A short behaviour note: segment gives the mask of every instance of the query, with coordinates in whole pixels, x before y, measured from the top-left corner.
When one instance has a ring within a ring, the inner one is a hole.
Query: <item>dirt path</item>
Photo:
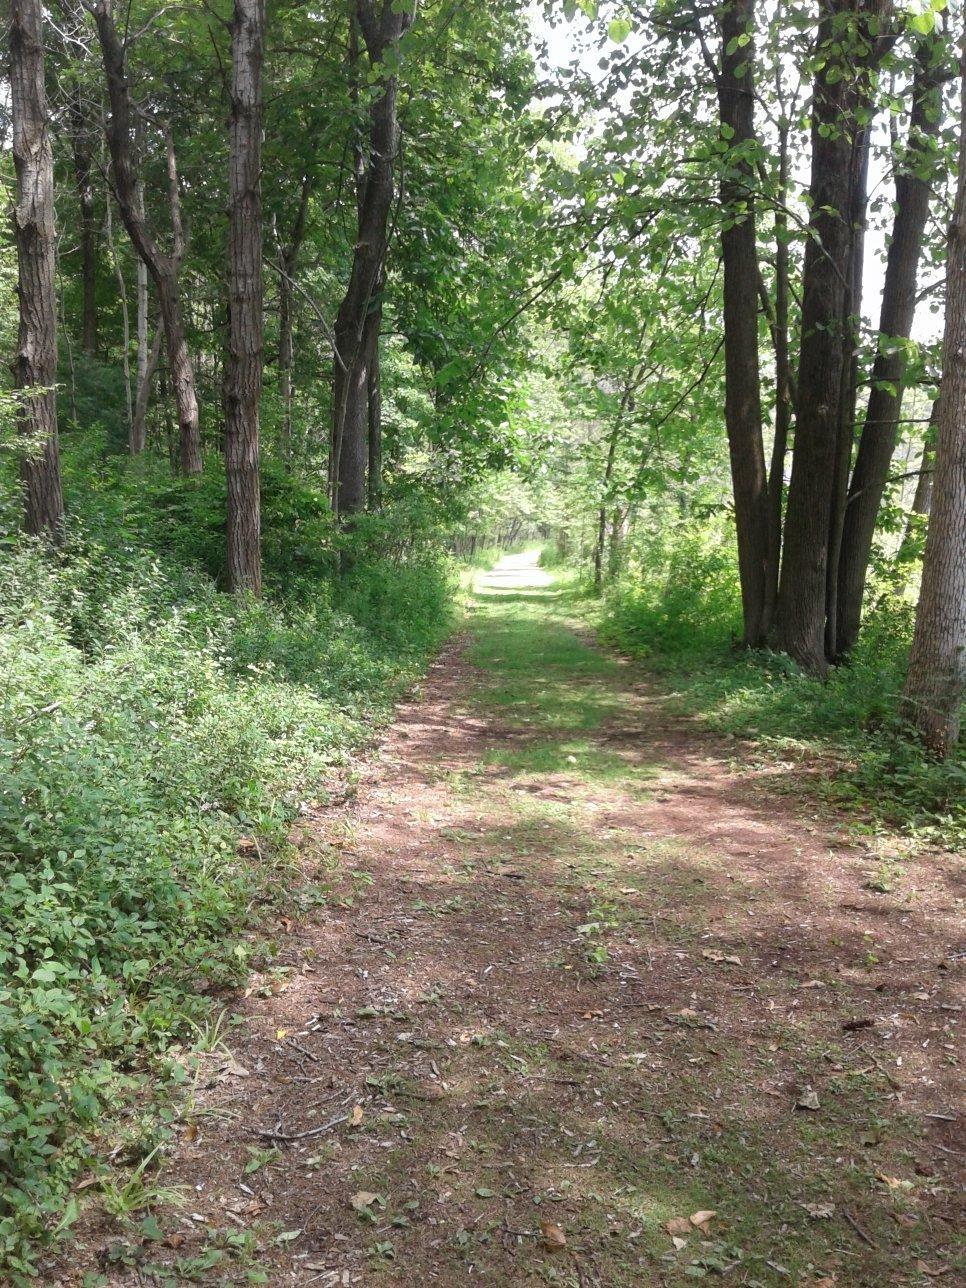
[[[467,633],[432,667],[421,698],[406,706],[348,806],[309,818],[302,839],[306,865],[331,889],[311,920],[290,928],[275,972],[255,982],[225,1051],[209,1054],[164,1184],[190,1186],[189,1205],[157,1214],[163,1239],[118,1241],[100,1259],[104,1283],[187,1281],[291,1284],[671,1285],[718,1273],[737,1284],[877,1285],[954,1283],[954,1178],[965,1148],[956,1124],[957,900],[949,861],[923,860],[892,876],[891,893],[876,893],[874,863],[834,823],[797,805],[777,772],[740,763],[746,754],[667,712],[660,696],[634,669],[595,650],[567,620],[566,595],[526,559],[512,558],[481,580]]]

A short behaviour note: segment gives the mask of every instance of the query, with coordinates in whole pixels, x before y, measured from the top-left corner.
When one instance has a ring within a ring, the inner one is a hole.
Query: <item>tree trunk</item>
[[[838,571],[838,627],[835,643],[835,655],[844,655],[854,646],[859,630],[865,584],[878,512],[898,437],[907,355],[906,346],[892,342],[909,338],[915,311],[918,266],[929,207],[931,174],[935,166],[935,140],[942,120],[939,86],[946,72],[934,40],[922,40],[918,52],[907,146],[895,178],[896,202],[892,236],[888,252],[879,326],[878,349],[871,373],[871,390],[849,490]]]
[[[720,191],[724,222],[721,234],[724,282],[725,416],[729,444],[744,625],[744,645],[755,648],[764,642],[765,610],[768,561],[768,487],[762,435],[758,337],[758,269],[754,209],[754,172],[748,151],[754,140],[753,45],[750,40],[754,18],[754,0],[729,0],[721,16],[722,50],[718,92],[722,136],[731,144],[724,158]],[[747,43],[739,47],[738,38],[749,37]]]
[[[133,455],[137,453],[134,440],[134,417],[130,365],[130,321],[125,278],[113,234],[113,224],[111,206],[108,201],[106,208],[105,231],[108,252],[115,274],[122,317],[122,368],[125,396],[125,405],[128,427],[129,449]]]
[[[397,76],[386,75],[369,109],[369,146],[367,164],[358,206],[358,232],[348,286],[338,312],[335,329],[336,348],[346,371],[342,372],[336,363],[333,393],[332,468],[334,511],[345,516],[361,510],[366,504],[369,424],[368,404],[370,344],[366,343],[367,322],[371,313],[379,314],[379,290],[388,240],[388,223],[394,192],[394,165],[400,141],[396,116]],[[396,45],[411,22],[411,14],[385,2],[377,13],[376,0],[358,0],[355,14],[372,66],[381,62],[387,49]],[[378,321],[374,324],[378,343]]]
[[[931,512],[934,471],[935,450],[934,445],[927,443],[923,449],[918,478],[911,507],[911,514],[928,518]]]
[[[80,219],[81,283],[82,289],[81,312],[81,348],[86,357],[96,357],[98,320],[97,315],[96,288],[97,234],[93,178],[94,170],[94,142],[79,91],[75,89],[71,94],[68,112],[75,182],[78,196]]]
[[[856,147],[862,143],[863,125],[856,121],[867,104],[878,45],[878,21],[888,6],[887,0],[831,0],[822,6],[817,51],[825,59],[816,75],[812,113],[812,167],[809,199],[811,232],[805,249],[796,426],[776,621],[778,643],[806,670],[821,677],[827,670],[825,635],[829,550],[834,520],[834,483],[841,445],[843,382],[848,379],[851,328],[845,325],[851,305],[853,237],[849,219],[853,211]],[[859,20],[850,36],[848,29],[857,14]]]
[[[167,344],[169,366],[179,425],[179,460],[182,473],[189,475],[201,473],[202,463],[198,408],[193,371],[185,334],[179,278],[180,262],[184,249],[173,141],[167,136],[169,199],[174,244],[171,255],[163,254],[150,232],[139,207],[138,184],[131,143],[132,111],[124,50],[114,22],[112,0],[96,0],[93,9],[106,77],[110,110],[106,130],[118,207],[136,254],[142,259],[155,286]]]
[[[57,428],[56,387],[57,356],[53,164],[46,110],[41,0],[10,0],[10,94],[12,121],[12,148],[16,178],[16,202],[13,217],[18,264],[19,333],[13,371],[15,387],[25,392],[18,399],[17,424],[24,446],[21,462],[25,526],[31,533],[59,539],[62,530],[63,512]]]
[[[282,454],[286,461],[290,461],[292,454],[292,424],[294,341],[293,333],[294,327],[293,311],[294,305],[293,291],[284,266],[286,260],[281,256],[284,276],[279,275],[279,339],[278,356],[279,390],[282,411],[280,431]]]
[[[772,629],[777,599],[781,555],[784,472],[792,410],[792,381],[789,346],[790,261],[787,237],[787,215],[786,210],[789,181],[789,126],[783,123],[779,128],[778,176],[778,202],[774,214],[776,238],[775,247],[775,321],[774,332],[775,378],[775,425],[768,479],[768,558],[766,578],[763,632],[767,639]],[[776,67],[776,78],[780,78],[780,69]]]
[[[232,66],[230,98],[228,279],[229,283],[229,334],[225,378],[225,448],[227,491],[227,578],[229,590],[261,593],[259,442],[259,409],[262,379],[263,343],[262,227],[260,187],[261,153],[261,80],[265,32],[265,0],[234,0],[231,34]]]
[[[382,406],[380,352],[381,305],[371,313],[366,325],[367,335],[366,344],[367,348],[368,454],[368,506],[371,511],[380,510],[382,502]]]
[[[932,505],[925,550],[920,598],[901,711],[928,747],[945,758],[958,740],[963,694],[966,687],[966,55],[961,68],[961,108],[957,195],[949,234],[946,285],[946,313]]]
[[[158,365],[163,335],[163,326],[159,323],[156,328],[151,346],[146,355],[143,372],[139,376],[131,425],[130,450],[133,456],[139,454],[145,450],[147,442],[147,415],[152,380]]]
[[[305,174],[302,179],[299,204],[287,245],[278,249],[279,291],[279,348],[278,353],[279,391],[282,407],[281,441],[284,458],[290,461],[292,450],[292,422],[294,343],[294,279],[306,230],[309,204],[314,184],[312,176]]]
[[[143,450],[146,444],[146,418],[151,382],[159,357],[162,328],[158,326],[150,351],[148,339],[149,319],[148,271],[141,256],[135,252],[136,276],[136,358],[135,403],[131,427],[131,451],[135,454]],[[143,223],[145,216],[143,183],[138,182],[136,187],[135,204],[138,215]],[[135,145],[139,153],[139,134],[136,130]]]
[[[860,338],[871,126],[871,122],[856,128],[852,152],[852,169],[849,181],[851,204],[849,215],[849,271],[842,328],[845,347],[840,399],[838,443],[832,484],[826,586],[825,654],[827,659],[835,661],[838,626],[838,571],[846,510],[855,426],[858,385],[858,351]]]

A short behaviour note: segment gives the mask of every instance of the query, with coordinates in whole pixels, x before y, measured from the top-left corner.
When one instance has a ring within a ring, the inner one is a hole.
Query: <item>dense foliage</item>
[[[0,862],[0,1273],[29,1276],[36,1243],[71,1218],[70,1186],[102,1153],[112,1108],[183,1066],[163,1059],[267,950],[257,935],[262,910],[293,887],[287,836],[301,806],[351,761],[452,626],[457,561],[481,567],[522,542],[544,542],[544,561],[572,569],[605,641],[664,673],[681,707],[804,767],[836,765],[824,788],[873,828],[896,825],[937,845],[966,835],[963,750],[956,746],[966,647],[937,662],[936,644],[966,631],[966,554],[957,522],[955,396],[937,396],[962,352],[952,254],[945,360],[938,346],[950,215],[966,246],[966,152],[953,208],[957,5],[852,0],[789,2],[489,4],[371,0],[316,9],[284,0],[214,0],[204,5],[13,0],[9,30],[11,152],[1,160],[18,212],[0,252],[0,346],[14,365],[0,408],[5,463],[0,481]],[[923,555],[934,470],[942,518]],[[130,1155],[150,1158],[152,1126]]]
[[[428,542],[417,549],[400,524],[366,536],[365,553],[338,583],[330,575],[335,556],[325,501],[288,479],[266,488],[266,514],[287,539],[266,550],[273,586],[289,586],[258,603],[227,598],[213,581],[221,551],[217,471],[197,485],[172,479],[165,465],[130,466],[114,457],[95,484],[90,435],[66,451],[67,496],[76,502],[67,540],[56,552],[10,534],[3,549],[0,634],[4,678],[0,778],[0,838],[5,868],[0,904],[0,1158],[5,1181],[0,1202],[0,1251],[11,1269],[26,1269],[24,1246],[61,1220],[67,1189],[105,1135],[104,1110],[158,1077],[152,1057],[191,1037],[220,990],[245,978],[262,910],[291,885],[288,831],[303,801],[316,798],[327,773],[345,767],[446,632],[451,598],[449,573]]]

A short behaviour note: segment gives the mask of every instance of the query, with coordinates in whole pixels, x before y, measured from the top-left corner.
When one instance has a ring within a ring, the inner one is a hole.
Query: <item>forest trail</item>
[[[240,1008],[243,1022],[209,1055],[163,1183],[190,1187],[187,1205],[158,1218],[169,1237],[137,1255],[171,1266],[172,1281],[241,1282],[255,1265],[271,1284],[675,1284],[723,1271],[738,1284],[877,1285],[952,1281],[954,1174],[964,1155],[955,1128],[955,901],[938,860],[917,863],[890,896],[870,889],[870,859],[835,822],[784,790],[782,770],[733,761],[743,753],[674,713],[649,678],[594,646],[568,616],[568,590],[526,556],[512,556],[478,579],[465,632],[432,666],[422,693],[406,704],[348,804],[312,814],[299,837],[305,862],[330,893],[304,923],[290,926],[275,970],[257,979]],[[141,1283],[140,1272],[115,1266],[104,1283]]]

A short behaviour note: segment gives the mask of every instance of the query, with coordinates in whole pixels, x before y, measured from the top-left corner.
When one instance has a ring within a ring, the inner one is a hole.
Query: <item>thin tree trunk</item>
[[[386,75],[369,109],[369,150],[364,182],[359,201],[358,230],[349,282],[338,312],[335,330],[337,350],[345,371],[336,362],[333,392],[332,470],[335,513],[349,516],[365,507],[367,491],[369,421],[368,408],[369,386],[368,358],[372,350],[366,343],[366,324],[371,311],[378,310],[378,292],[388,241],[388,221],[394,194],[394,168],[399,146],[399,131],[396,117],[397,75]],[[376,0],[357,0],[355,15],[372,65],[381,63],[387,49],[397,44],[410,23],[412,15],[385,2],[377,12]]]
[[[370,314],[366,324],[367,363],[368,445],[368,506],[371,511],[380,510],[382,502],[382,406],[380,349],[381,305]]]
[[[143,373],[138,382],[132,419],[130,451],[136,456],[145,450],[147,443],[147,416],[152,380],[158,365],[163,337],[163,326],[159,323],[156,327],[150,349],[147,354]]]
[[[125,55],[114,21],[112,0],[95,0],[93,11],[101,49],[110,106],[106,134],[112,161],[115,194],[121,216],[136,252],[145,264],[155,286],[168,349],[168,362],[179,425],[179,460],[182,474],[191,475],[202,472],[202,459],[198,409],[193,372],[186,339],[179,277],[180,263],[184,248],[173,144],[169,133],[166,138],[170,206],[174,246],[171,255],[162,253],[139,210],[137,174],[132,151],[132,113]]]
[[[786,210],[789,181],[789,126],[783,123],[779,129],[778,170],[778,189],[775,216],[775,324],[773,333],[775,361],[775,424],[768,479],[768,558],[766,578],[763,632],[767,639],[772,629],[777,599],[781,554],[784,472],[792,410],[792,381],[789,346],[790,261],[787,234],[787,217]],[[776,70],[776,77],[780,77],[780,70]]]
[[[768,532],[768,488],[761,424],[757,291],[758,269],[754,209],[754,173],[748,150],[754,140],[753,32],[754,0],[729,0],[721,16],[722,49],[718,91],[722,135],[731,145],[724,158],[720,192],[724,220],[721,237],[724,276],[725,413],[733,487],[745,646],[756,647],[764,642],[766,591],[769,553]]]
[[[833,488],[841,442],[843,380],[847,380],[851,329],[843,325],[850,308],[853,239],[849,223],[853,206],[854,152],[863,130],[859,118],[867,104],[879,44],[878,29],[889,0],[830,0],[822,5],[817,48],[823,60],[815,79],[812,115],[812,169],[810,189],[810,233],[805,252],[795,439],[777,608],[778,644],[809,672],[822,676],[827,670],[825,635],[829,549],[833,531]],[[853,31],[847,31],[854,14],[859,18]]]
[[[629,397],[629,389],[625,389],[620,408],[609,435],[604,474],[602,482],[602,497],[598,510],[593,559],[593,578],[595,591],[601,592],[603,580],[603,568],[606,542],[608,493],[610,489],[616,456],[616,448],[624,411]]]
[[[17,405],[17,426],[24,445],[21,461],[25,526],[28,532],[61,538],[63,513],[57,428],[56,385],[57,349],[53,167],[46,104],[41,0],[10,0],[10,90],[12,121],[12,148],[16,178],[16,201],[13,218],[18,264],[19,333],[13,371],[15,387],[23,391]]]
[[[146,441],[145,420],[153,367],[149,371],[150,361],[148,335],[149,323],[148,269],[142,257],[135,251],[134,257],[136,266],[136,334],[137,338],[135,400],[135,412],[132,424],[132,451],[141,451]],[[143,182],[136,184],[135,205],[137,213],[143,223],[145,216]],[[139,130],[135,130],[135,149],[139,156]],[[160,328],[156,333],[155,343],[161,334]],[[159,359],[157,354],[154,359],[154,367]],[[136,449],[135,443],[141,444]]]
[[[132,455],[137,454],[143,448],[143,444],[139,447],[135,445],[132,388],[130,365],[130,323],[125,280],[113,235],[113,223],[110,202],[106,207],[105,229],[107,245],[117,284],[122,317],[122,367],[125,395],[125,402],[129,441],[129,449]]]
[[[305,237],[310,199],[314,185],[312,177],[306,173],[302,179],[299,204],[287,245],[278,249],[279,285],[279,348],[278,352],[279,390],[282,407],[281,441],[284,458],[290,461],[292,452],[292,423],[294,344],[294,280],[301,248]]]
[[[227,578],[229,590],[261,593],[259,445],[259,408],[262,380],[263,344],[262,223],[260,188],[261,152],[261,80],[265,33],[265,0],[234,0],[231,34],[232,66],[230,98],[229,191],[229,335],[225,379],[225,449],[227,488]]]
[[[946,73],[934,39],[923,40],[919,46],[906,152],[895,175],[896,205],[886,269],[879,325],[878,348],[871,374],[871,389],[848,496],[838,573],[839,610],[835,654],[843,655],[853,647],[859,632],[865,584],[876,523],[897,440],[907,356],[905,344],[893,342],[909,338],[915,311],[918,266],[930,202],[930,175],[934,165],[934,142],[941,124],[940,84]]]
[[[925,443],[923,450],[917,482],[911,506],[911,514],[927,518],[931,512],[933,488],[935,453],[935,444]]]
[[[278,354],[279,392],[282,410],[280,433],[283,458],[287,461],[291,460],[292,452],[293,363],[294,359],[294,321],[293,316],[294,304],[293,291],[286,272],[285,276],[279,274],[279,339]],[[284,260],[282,256],[282,266],[285,273]]]
[[[957,195],[949,235],[946,282],[946,318],[937,425],[936,458],[932,506],[924,558],[921,591],[901,713],[928,746],[942,757],[948,755],[958,739],[963,695],[966,688],[966,54],[961,65],[961,108]]]
[[[75,181],[78,196],[80,221],[81,283],[82,288],[81,311],[81,348],[86,357],[96,357],[98,324],[96,294],[97,231],[95,212],[95,196],[93,183],[94,165],[94,143],[91,130],[83,107],[79,90],[75,89],[71,94],[68,112]]]

